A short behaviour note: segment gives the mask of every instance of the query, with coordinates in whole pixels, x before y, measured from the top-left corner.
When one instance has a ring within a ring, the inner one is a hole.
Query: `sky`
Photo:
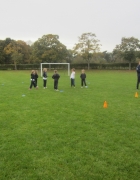
[[[3,40],[9,37],[10,38],[16,40],[21,40],[26,41],[30,40],[34,42],[36,41],[44,35],[49,34],[57,34],[59,37],[59,41],[70,49],[74,47],[75,43],[78,43],[78,38],[84,33],[90,32],[96,35],[96,39],[100,40],[101,48],[101,52],[104,51],[112,52],[116,45],[121,43],[122,36],[128,38],[132,36],[140,40],[140,0],[0,0],[0,40]]]

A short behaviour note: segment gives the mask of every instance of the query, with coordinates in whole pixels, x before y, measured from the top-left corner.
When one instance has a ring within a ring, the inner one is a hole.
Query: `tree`
[[[12,39],[8,38],[4,39],[6,40],[0,40],[0,63],[3,64],[7,64],[11,63],[11,56],[10,55],[5,53],[4,49],[9,43],[13,41]]]
[[[67,50],[66,61],[67,63],[71,63],[74,59],[73,52],[73,50],[69,49]]]
[[[22,50],[18,43],[19,42],[17,42],[14,40],[12,40],[4,49],[4,50],[6,54],[11,56],[12,62],[13,62],[15,66],[15,70],[17,70],[17,63],[18,63],[22,60],[23,56],[23,54],[21,52]]]
[[[16,42],[18,47],[19,45],[20,53],[22,54],[23,58],[21,58],[20,63],[24,63],[22,64],[29,63],[30,62],[31,48],[31,47],[24,42],[25,41],[19,40],[17,41]]]
[[[3,64],[5,60],[5,55],[3,50],[4,48],[4,41],[2,40],[0,40],[0,64]]]
[[[133,37],[127,38],[123,37],[121,41],[121,44],[120,45],[116,45],[115,49],[113,51],[113,56],[119,57],[129,62],[129,69],[131,69],[131,63],[136,61],[137,55],[140,53],[138,53],[140,50],[140,41],[137,39]]]
[[[23,54],[18,52],[19,51],[13,51],[13,53],[11,55],[12,61],[13,61],[15,66],[15,70],[17,70],[17,63],[18,63],[19,61],[20,63],[23,58]]]
[[[100,51],[100,48],[101,44],[100,46],[99,41],[100,40],[96,39],[96,35],[90,32],[88,33],[84,33],[80,36],[82,37],[79,37],[79,42],[77,44],[76,43],[74,48],[75,54],[80,54],[84,60],[88,63],[88,69],[90,68],[90,64],[91,60],[93,57],[93,55],[96,56],[94,55]]]
[[[59,39],[59,36],[57,35],[47,34],[49,35],[44,35],[35,42],[32,47],[32,58],[34,58],[36,62],[46,62],[51,63],[60,62],[64,62],[67,55],[67,51],[66,46],[61,43],[58,39]]]
[[[113,60],[112,53],[105,51],[103,53],[103,57],[106,61],[108,63],[113,62]]]

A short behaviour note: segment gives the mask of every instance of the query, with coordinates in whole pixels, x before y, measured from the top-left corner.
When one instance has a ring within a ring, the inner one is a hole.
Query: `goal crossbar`
[[[42,65],[45,64],[51,65],[52,64],[57,64],[55,65],[60,64],[62,65],[63,64],[68,65],[68,76],[70,76],[70,63],[41,63],[41,78],[42,76]]]

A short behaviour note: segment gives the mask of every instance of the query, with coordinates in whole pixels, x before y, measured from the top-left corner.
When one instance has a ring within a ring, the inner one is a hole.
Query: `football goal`
[[[70,63],[41,63],[41,68],[40,66],[41,70],[41,78],[42,76],[42,66],[45,64],[50,66],[51,64],[58,65],[67,65],[68,75],[69,77],[70,75]],[[56,69],[57,69],[57,68],[56,67]]]

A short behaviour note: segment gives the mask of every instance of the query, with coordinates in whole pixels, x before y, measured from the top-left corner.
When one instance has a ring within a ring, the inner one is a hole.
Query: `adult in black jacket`
[[[54,80],[54,90],[58,91],[58,81],[60,77],[60,76],[57,72],[57,70],[54,70],[54,73],[52,77]]]
[[[139,89],[140,77],[140,61],[137,67],[136,66],[137,76],[137,83],[136,88]]]

